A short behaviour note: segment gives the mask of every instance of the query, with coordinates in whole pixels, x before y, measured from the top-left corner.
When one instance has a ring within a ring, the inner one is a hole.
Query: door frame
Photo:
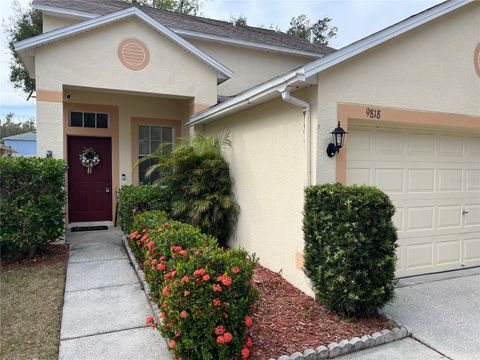
[[[104,141],[108,141],[110,149],[109,148],[110,164],[110,177],[107,182],[108,183],[112,184],[112,141],[111,137],[102,137],[94,136],[96,137],[89,136],[67,135],[67,155],[70,144],[70,141],[74,139],[94,139],[96,138],[101,139]],[[114,212],[112,207],[114,202],[111,202],[109,206],[110,206],[110,212],[111,220],[99,220],[87,221],[90,222],[97,222],[112,221],[113,223],[114,217],[113,219]],[[70,211],[70,194],[67,190],[67,207],[66,212],[69,213]],[[68,173],[66,177],[67,183],[70,178],[70,173]],[[112,191],[110,191],[110,196],[113,198],[114,195]],[[70,165],[68,168],[70,169]],[[68,165],[68,158],[67,163]]]
[[[116,194],[120,183],[119,160],[119,115],[118,106],[93,104],[63,102],[63,129],[64,143],[63,151],[64,159],[68,162],[68,136],[100,137],[111,138],[111,147],[112,169],[111,180],[112,178],[112,219],[115,219],[115,214],[117,198]],[[76,110],[86,112],[101,112],[109,114],[109,127],[106,129],[91,128],[71,127],[69,122],[70,112]],[[67,226],[70,222],[68,212],[69,207],[67,202],[66,207],[66,215],[65,222]],[[68,177],[67,175],[65,189],[68,195]]]

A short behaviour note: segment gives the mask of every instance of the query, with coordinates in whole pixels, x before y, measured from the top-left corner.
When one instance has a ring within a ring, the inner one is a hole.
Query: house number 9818
[[[367,118],[376,119],[380,119],[381,117],[381,110],[379,109],[366,108],[366,116]]]

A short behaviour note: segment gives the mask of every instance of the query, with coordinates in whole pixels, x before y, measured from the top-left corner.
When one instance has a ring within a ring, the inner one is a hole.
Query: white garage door
[[[398,229],[399,241],[397,271],[399,277],[480,265],[480,138],[478,133],[472,133],[435,130],[396,129],[385,127],[370,127],[365,125],[349,126],[347,162],[347,184],[362,183],[376,185],[390,196],[397,209],[394,221]]]

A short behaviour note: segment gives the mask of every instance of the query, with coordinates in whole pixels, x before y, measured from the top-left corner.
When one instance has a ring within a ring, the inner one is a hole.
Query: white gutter
[[[302,108],[304,117],[304,144],[306,173],[305,186],[311,186],[311,163],[312,159],[311,148],[311,107],[309,103],[305,101],[295,97],[293,97],[288,89],[284,89],[286,90],[281,91],[282,99],[286,102],[298,107]]]
[[[219,117],[227,115],[245,106],[260,102],[260,100],[272,94],[280,92],[289,86],[305,81],[302,69],[298,69],[259,85],[252,88],[218,105],[214,106],[194,115],[186,125],[190,127],[200,123],[204,123],[203,119],[208,118],[208,122]]]

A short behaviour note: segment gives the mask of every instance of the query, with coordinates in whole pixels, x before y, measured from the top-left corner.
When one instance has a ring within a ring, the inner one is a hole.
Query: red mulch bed
[[[20,260],[1,260],[1,271],[3,272],[15,269],[20,267],[24,268],[26,267],[43,266],[47,266],[52,265],[58,263],[66,263],[68,258],[68,245],[64,244],[60,245],[55,245],[51,244],[40,250],[38,254],[31,258],[24,258]]]
[[[252,348],[251,360],[265,360],[271,358],[277,358],[282,355],[290,355],[295,352],[302,352],[308,348],[315,348],[321,345],[327,345],[332,341],[338,342],[342,340],[373,333],[388,328],[392,328],[392,324],[385,318],[380,316],[359,320],[343,319],[312,298],[291,285],[278,274],[260,266],[255,269],[254,281],[260,291],[261,297],[257,312],[255,314],[251,333],[254,344]]]

